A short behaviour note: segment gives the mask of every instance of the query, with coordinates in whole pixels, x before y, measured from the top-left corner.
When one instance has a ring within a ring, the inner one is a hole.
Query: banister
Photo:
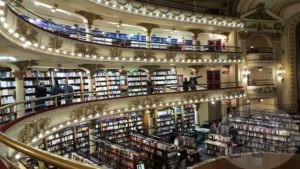
[[[3,133],[1,131],[0,136],[0,142],[21,153],[38,160],[62,169],[102,169],[102,167],[91,166],[74,161],[70,159],[67,159],[57,155],[51,154],[47,152],[31,147],[23,143],[17,141],[9,137]]]

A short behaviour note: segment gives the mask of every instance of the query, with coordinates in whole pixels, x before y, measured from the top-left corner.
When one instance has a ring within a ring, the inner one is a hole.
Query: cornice
[[[205,25],[225,27],[234,28],[243,28],[244,25],[241,19],[236,17],[219,16],[207,14],[197,13],[170,8],[154,5],[144,3],[136,1],[122,0],[89,0],[92,2],[97,4],[111,9],[136,15],[144,16],[154,18],[182,22],[187,23],[191,23]]]

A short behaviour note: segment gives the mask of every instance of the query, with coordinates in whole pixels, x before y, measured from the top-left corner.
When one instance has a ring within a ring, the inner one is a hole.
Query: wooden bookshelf
[[[152,82],[153,80],[154,86],[154,91],[157,93],[162,93],[162,87],[168,87],[173,89],[177,89],[177,74],[175,70],[176,69],[158,69],[154,71],[151,77]]]
[[[147,95],[148,94],[147,85],[147,76],[148,76],[147,72],[144,71],[140,69],[136,70],[127,72],[127,79],[128,91],[127,91],[129,96],[143,95]]]
[[[4,106],[8,104],[16,102],[15,101],[14,97],[15,85],[15,79],[12,74],[12,70],[9,68],[0,68],[0,106]],[[16,113],[13,107],[0,111],[0,124],[3,123],[9,122],[10,121],[16,119]]]

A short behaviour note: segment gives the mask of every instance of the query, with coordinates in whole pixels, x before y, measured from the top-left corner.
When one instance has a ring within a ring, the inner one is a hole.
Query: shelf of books
[[[170,135],[174,131],[175,127],[175,116],[174,109],[172,108],[169,108],[165,109],[160,109],[156,110],[154,123],[156,124],[154,125],[156,129],[155,131],[156,135],[160,137]]]
[[[136,169],[137,167],[142,158],[142,156],[140,153],[136,152],[135,151],[124,147],[120,145],[116,145],[108,141],[104,140],[97,140],[96,145],[96,149],[94,154],[98,160],[111,164],[110,165],[111,167],[115,169]]]
[[[151,79],[153,82],[155,87],[154,90],[157,93],[161,93],[162,91],[162,87],[165,86],[173,89],[177,89],[177,74],[175,69],[158,69],[153,72]]]
[[[74,144],[75,146],[74,135],[74,127],[70,127],[59,131],[59,132],[52,134],[46,137],[46,150],[52,153],[61,155],[65,156],[74,151],[75,149]]]
[[[143,129],[142,113],[140,112],[129,112],[131,113],[127,113],[120,115],[122,116],[115,117],[111,116],[107,116],[98,120],[96,120],[96,124],[94,132],[96,139],[98,138],[102,139],[109,140],[112,142],[124,145],[128,145],[128,137],[130,133],[139,132],[141,132]]]
[[[196,109],[195,105],[185,105],[183,109],[184,110],[183,119],[183,131],[184,133],[188,133],[190,131],[194,131],[195,129],[195,113]]]
[[[106,99],[108,96],[108,92],[107,90],[108,88],[106,72],[104,70],[100,69],[94,74],[94,82],[96,94],[96,98],[99,99]]]
[[[250,151],[259,152],[294,153],[300,145],[300,138],[299,125],[295,124],[292,117],[286,114],[260,112],[258,113],[251,113],[246,116],[242,115],[230,114],[228,119],[231,126],[238,130],[238,137],[241,142],[245,144],[253,150]]]
[[[143,95],[147,95],[148,91],[147,93],[147,72],[144,71],[140,69],[138,70],[130,71],[127,73],[127,77],[128,93],[129,96]]]
[[[172,169],[177,168],[178,157],[177,155],[178,151],[174,144],[173,145],[159,141],[155,139],[151,138],[138,134],[130,134],[129,140],[130,146],[131,148],[140,152],[141,152],[146,155],[145,162],[144,160],[146,168],[151,169],[161,169],[165,168]]]
[[[73,87],[74,94],[75,93],[88,91],[88,78],[86,72],[85,72],[82,70],[77,69],[71,70],[73,69],[64,70],[66,69],[60,69],[62,70],[55,71],[53,72],[54,80],[58,80],[59,85],[63,88],[64,84],[65,84],[65,80],[67,80],[69,85]],[[79,102],[82,100],[80,99],[87,100],[88,96],[89,95],[84,96],[84,98],[80,98],[80,95],[74,95],[73,100],[73,102]],[[63,105],[64,104],[64,100],[62,100]]]
[[[176,107],[175,106],[176,121],[176,126],[175,124],[176,131],[178,131],[182,132],[183,124],[183,114],[182,107],[180,106]]]
[[[119,97],[121,96],[120,79],[121,81],[120,77],[120,73],[118,69],[109,69],[107,70],[108,92],[108,97],[111,98]]]
[[[75,134],[76,146],[76,150],[80,150],[82,152],[89,154],[90,150],[89,141],[90,143],[89,134],[89,123],[82,123],[80,124],[75,126]]]
[[[120,73],[118,69],[108,69],[107,71],[100,69],[94,74],[95,88],[96,92],[96,96],[98,99],[102,99],[119,97],[121,96],[121,92],[120,83],[121,79],[120,77]]]
[[[35,97],[36,91],[35,92],[37,85],[39,85],[42,81],[47,89],[47,96],[51,96],[52,80],[51,75],[49,71],[37,71],[27,70],[24,76],[24,90],[25,100],[31,100],[37,98]],[[32,104],[30,103],[25,103],[25,108],[26,112],[30,112],[32,109]],[[46,100],[45,104],[46,106],[50,106],[53,105],[53,101],[51,100]]]
[[[3,106],[15,102],[14,96],[15,86],[15,79],[12,74],[11,69],[7,68],[1,68],[0,71],[0,106]],[[5,123],[15,119],[16,117],[16,113],[13,107],[2,110],[0,113],[0,124],[3,123]]]
[[[217,157],[220,156],[225,156],[229,154],[229,144],[232,138],[224,136],[215,134],[209,134],[208,136],[208,140],[207,140],[204,142],[206,151],[207,154],[210,155]]]

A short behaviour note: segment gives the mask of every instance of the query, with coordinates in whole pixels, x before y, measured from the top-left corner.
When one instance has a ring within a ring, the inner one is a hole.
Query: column
[[[197,41],[199,33],[202,33],[204,31],[201,29],[188,29],[187,31],[191,32],[193,35],[193,42],[192,40],[193,49],[194,51],[199,50],[201,50],[200,47],[197,46]]]
[[[147,49],[151,48],[151,30],[147,30],[146,43],[146,48],[149,48]]]
[[[96,71],[99,69],[104,67],[104,65],[98,64],[83,64],[78,66],[81,67],[87,70],[88,78],[89,92],[92,92],[89,95],[89,99],[93,99],[94,95],[94,91],[95,92],[93,87],[94,81],[93,79],[95,78],[93,77]]]
[[[23,71],[20,70],[16,70],[12,72],[15,77],[15,83],[16,87],[15,85],[16,95],[16,102],[20,102],[24,101],[24,86]],[[24,104],[24,103],[20,104],[17,104],[16,108],[17,116],[18,118],[23,116],[25,115]]]
[[[93,38],[92,34],[92,30],[91,29],[92,26],[89,22],[87,26],[86,24],[86,41],[91,42],[92,42],[92,38]]]
[[[146,48],[151,48],[151,43],[150,45],[151,41],[151,33],[152,29],[156,28],[160,28],[159,27],[157,24],[147,23],[141,22],[143,23],[139,23],[136,25],[146,28],[147,32],[146,30],[147,34],[146,39]]]
[[[236,64],[235,67],[235,81],[239,82],[240,80],[242,83],[242,85],[245,91],[245,95],[247,93],[248,79],[248,75],[245,75],[246,71],[245,73],[247,67],[246,62],[244,63],[242,64]],[[240,49],[242,53],[241,56],[241,60],[245,60],[246,61],[247,55],[247,46],[246,41],[247,33],[244,31],[239,31],[241,32],[234,33],[234,37],[235,41],[233,45],[242,47]],[[247,109],[247,103],[248,97],[243,97],[245,98],[237,99],[236,100],[236,107],[243,106],[244,106],[243,109],[245,112]],[[237,44],[239,43],[240,45]]]
[[[87,24],[86,27],[86,41],[90,41],[88,42],[92,41],[92,32],[91,30],[93,23],[94,20],[101,20],[103,19],[102,16],[97,14],[85,11],[79,10],[81,11],[76,11],[76,13],[86,18],[86,20],[85,24]]]

